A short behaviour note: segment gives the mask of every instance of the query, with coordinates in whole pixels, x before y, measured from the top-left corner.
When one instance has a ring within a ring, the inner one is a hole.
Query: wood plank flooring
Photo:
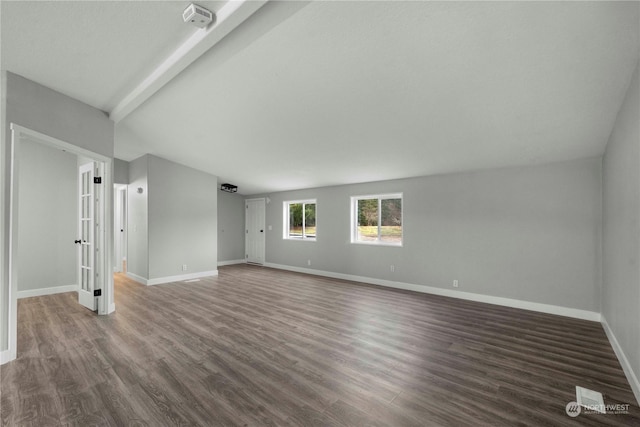
[[[19,300],[18,359],[0,367],[1,419],[3,426],[168,426],[173,425],[214,426],[465,426],[498,425],[563,426],[640,425],[640,412],[626,379],[599,323],[373,286],[246,265],[220,267],[218,278],[145,287],[120,275],[115,279],[117,312],[109,316],[98,316],[77,305],[75,292]],[[606,404],[630,404],[628,415],[581,414],[576,418],[567,417],[564,406],[575,398],[575,384],[602,392]]]

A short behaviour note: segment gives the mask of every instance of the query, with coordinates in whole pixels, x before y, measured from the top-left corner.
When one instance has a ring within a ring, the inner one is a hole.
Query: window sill
[[[403,247],[403,243],[398,243],[376,242],[355,241],[351,241],[351,244],[362,245],[375,246],[396,247]]]

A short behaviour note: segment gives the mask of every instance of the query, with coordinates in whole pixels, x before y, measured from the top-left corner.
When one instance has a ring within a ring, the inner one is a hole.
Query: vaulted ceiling
[[[148,152],[210,173],[239,186],[241,193],[246,194],[577,159],[602,155],[640,53],[640,2],[278,2],[255,5],[249,16],[155,93],[127,114],[116,114],[116,157],[129,161]],[[110,113],[156,68],[198,30],[182,23],[181,14],[189,1],[139,2],[15,2],[1,1],[2,67]],[[213,11],[221,11],[226,2],[197,2]]]

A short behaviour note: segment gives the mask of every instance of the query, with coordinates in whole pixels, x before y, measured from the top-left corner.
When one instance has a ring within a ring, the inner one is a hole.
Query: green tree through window
[[[372,196],[352,197],[352,203],[355,215],[356,223],[352,225],[352,242],[379,243],[395,245],[402,245],[402,194],[392,194],[390,195]]]
[[[285,208],[285,228],[284,239],[316,239],[316,203],[314,199],[309,201],[298,201],[284,202]]]

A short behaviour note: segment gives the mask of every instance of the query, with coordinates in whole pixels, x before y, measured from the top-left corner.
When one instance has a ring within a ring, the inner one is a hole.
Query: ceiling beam
[[[198,30],[169,56],[137,86],[129,93],[121,99],[110,113],[110,118],[116,123],[122,120],[202,55],[237,27],[265,4],[268,0],[230,0],[217,12],[214,24],[206,28]]]

